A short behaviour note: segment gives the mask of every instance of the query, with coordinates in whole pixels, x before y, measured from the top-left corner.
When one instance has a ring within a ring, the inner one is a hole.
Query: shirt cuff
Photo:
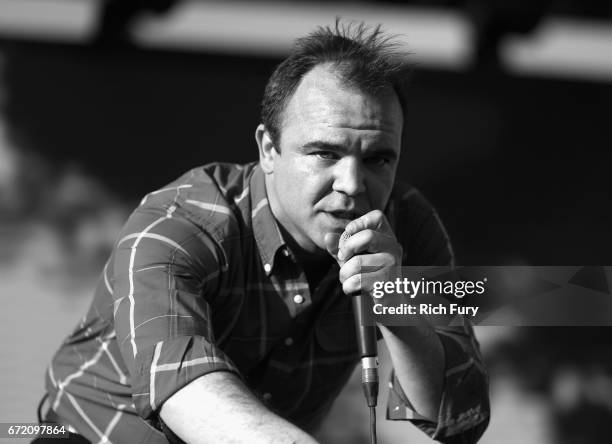
[[[139,353],[136,357],[136,376],[132,382],[133,390],[132,397],[138,414],[145,419],[151,419],[166,400],[183,387],[203,375],[217,371],[230,371],[242,379],[240,372],[228,357],[219,349],[202,336],[184,336],[156,343],[149,351]]]
[[[447,443],[475,443],[485,430],[489,420],[488,379],[485,369],[479,361],[466,352],[462,342],[450,335],[438,333],[445,352],[446,364],[441,401],[436,423],[416,412],[405,394],[393,371],[391,375],[389,385],[390,389],[386,417],[390,420],[407,420],[434,439]],[[464,357],[463,361],[458,362],[457,357]]]

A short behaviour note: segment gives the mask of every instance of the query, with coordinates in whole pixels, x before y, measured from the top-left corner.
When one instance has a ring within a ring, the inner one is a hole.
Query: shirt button
[[[263,398],[265,401],[269,401],[272,397],[272,395],[268,392],[267,392],[263,394]]]
[[[287,337],[284,342],[284,343],[286,346],[290,346],[293,345],[294,341],[291,337]]]
[[[264,264],[264,269],[266,273],[269,273],[270,272],[272,267],[271,266],[269,263],[265,263],[267,264]]]
[[[304,302],[304,299],[302,295],[298,294],[294,296],[293,299],[296,304],[300,304]]]

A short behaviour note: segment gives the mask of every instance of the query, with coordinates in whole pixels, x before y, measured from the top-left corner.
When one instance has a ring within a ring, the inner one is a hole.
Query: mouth
[[[339,219],[351,221],[358,218],[361,215],[357,212],[353,211],[335,210],[337,211],[327,211],[327,213],[334,217],[334,218]]]
[[[347,210],[332,210],[330,211],[321,211],[324,216],[324,231],[331,232],[342,233],[350,222],[356,219],[366,212],[362,213],[354,210],[349,211]]]

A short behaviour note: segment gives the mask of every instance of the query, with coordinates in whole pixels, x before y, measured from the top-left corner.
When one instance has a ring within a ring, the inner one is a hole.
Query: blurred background
[[[612,4],[606,1],[550,0],[515,1],[487,0],[437,0],[373,2],[114,0],[0,0],[0,392],[0,422],[35,422],[35,407],[43,392],[43,372],[53,353],[87,308],[97,277],[125,218],[144,194],[169,182],[188,169],[212,161],[246,162],[258,159],[253,134],[259,119],[259,104],[267,77],[288,51],[292,40],[322,25],[333,24],[335,17],[381,24],[413,53],[415,69],[399,176],[419,187],[438,209],[455,247],[458,263],[465,265],[612,265],[612,183],[610,179],[612,136]],[[490,370],[492,418],[482,443],[605,443],[612,415],[612,330],[600,327],[545,328],[477,327],[477,334]],[[367,414],[358,380],[354,378],[337,402],[319,437],[325,443],[367,443]],[[379,415],[379,443],[425,443],[431,441],[407,424],[383,421],[386,396],[384,387]],[[389,364],[382,349],[383,375]]]

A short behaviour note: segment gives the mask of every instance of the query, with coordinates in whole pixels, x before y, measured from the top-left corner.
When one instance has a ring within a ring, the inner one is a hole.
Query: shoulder
[[[197,167],[188,171],[175,180],[149,193],[142,199],[141,204],[150,203],[162,204],[170,199],[179,200],[186,197],[197,197],[209,200],[230,198],[236,193],[242,192],[248,185],[249,179],[257,163],[237,164],[216,162]]]
[[[201,227],[214,232],[236,225],[240,219],[240,210],[237,204],[238,197],[247,193],[250,177],[256,164],[210,163],[190,170],[172,182],[146,195],[140,203],[139,209],[175,207],[176,216],[182,216]]]
[[[225,163],[212,163],[192,169],[175,180],[144,196],[139,205],[133,212],[124,227],[124,232],[137,232],[163,228],[171,234],[174,241],[180,245],[195,240],[203,240],[218,248],[228,239],[237,239],[244,230],[244,219],[234,196],[244,195],[249,183],[249,179],[255,164],[240,165]]]
[[[133,250],[137,244],[141,252],[140,257],[147,257],[160,262],[172,256],[172,262],[182,253],[192,269],[203,270],[208,274],[219,268],[225,269],[229,262],[229,257],[237,251],[238,241],[245,232],[243,219],[233,196],[242,195],[249,183],[248,179],[255,164],[239,165],[217,163],[206,165],[190,170],[174,181],[146,195],[124,225],[116,250]]]

